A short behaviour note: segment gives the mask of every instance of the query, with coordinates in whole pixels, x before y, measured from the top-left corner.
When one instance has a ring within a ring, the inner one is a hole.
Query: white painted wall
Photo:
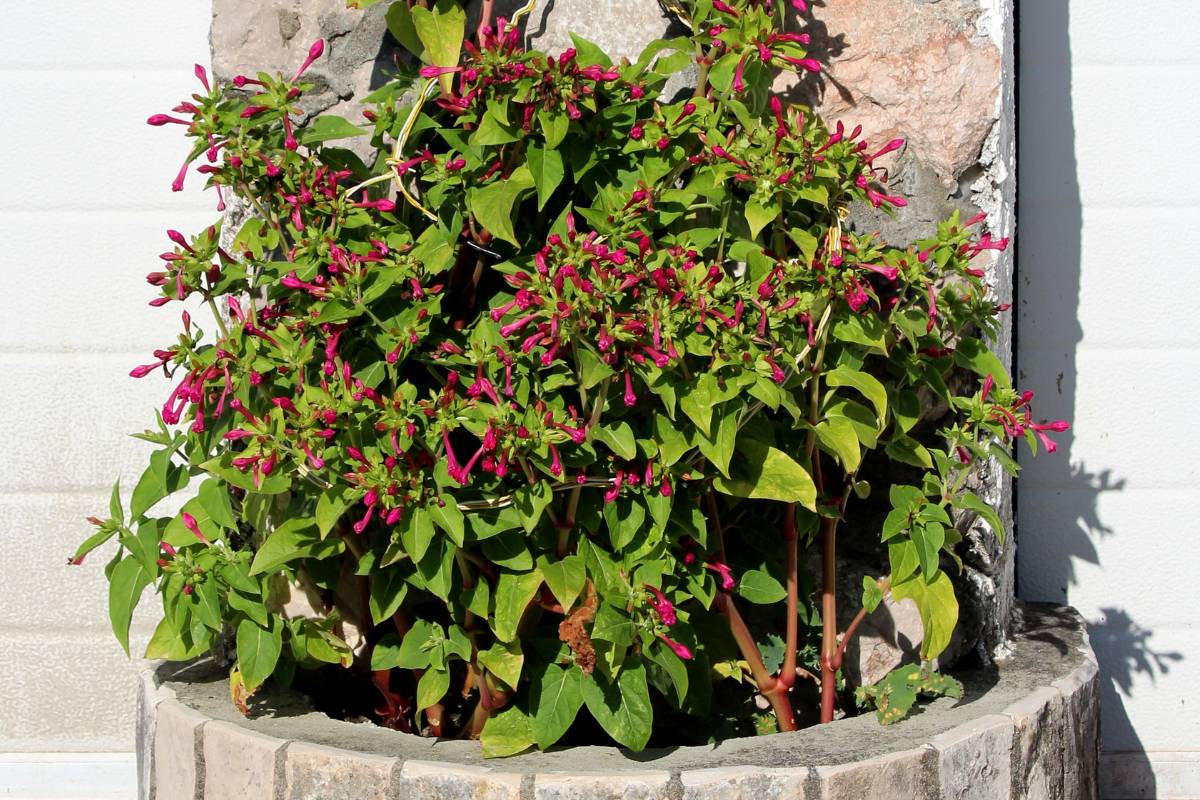
[[[1200,612],[1193,593],[1200,560],[1200,428],[1194,407],[1200,387],[1200,326],[1196,325],[1192,285],[1200,269],[1200,199],[1195,190],[1195,132],[1200,126],[1200,52],[1193,35],[1200,26],[1200,5],[1192,0],[1163,0],[1134,4],[1117,0],[1025,0],[1019,5],[1018,362],[1022,385],[1037,391],[1037,414],[1071,419],[1075,427],[1055,456],[1028,460],[1018,488],[1018,594],[1027,599],[1071,602],[1088,618],[1102,673],[1103,781],[1109,797],[1200,797]]]
[[[13,0],[0,4],[0,351],[0,442],[0,670],[6,695],[0,706],[0,751],[128,751],[132,745],[134,697],[131,667],[108,629],[103,552],[80,567],[66,567],[66,559],[90,528],[83,517],[102,511],[114,477],[131,489],[149,446],[124,435],[145,428],[168,388],[162,378],[128,379],[128,370],[176,334],[179,309],[149,309],[150,288],[141,281],[167,243],[165,228],[196,229],[216,217],[193,175],[190,190],[174,196],[168,187],[187,149],[180,131],[145,126],[148,114],[168,110],[193,90],[192,64],[207,61],[208,3],[201,0]],[[67,791],[73,775],[95,797],[132,786],[133,769],[126,757],[97,763],[96,757],[48,759],[0,755],[0,797],[22,796],[19,775],[55,775],[56,783],[43,789]],[[149,636],[144,615],[137,624],[137,647]]]

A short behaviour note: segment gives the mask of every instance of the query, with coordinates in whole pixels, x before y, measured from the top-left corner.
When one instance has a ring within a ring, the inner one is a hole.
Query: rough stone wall
[[[966,217],[984,209],[996,237],[1012,235],[1015,191],[1012,0],[817,0],[803,22],[813,37],[813,54],[829,65],[819,76],[781,76],[776,88],[792,100],[811,104],[828,120],[863,126],[863,136],[879,143],[901,136],[909,145],[890,162],[891,186],[911,199],[893,219],[868,209],[856,209],[851,221],[859,230],[877,230],[892,241],[909,241],[926,235],[956,208]],[[385,31],[383,2],[364,12],[345,9],[345,0],[213,0],[212,46],[214,72],[223,79],[260,69],[287,71],[302,61],[310,43],[320,35],[328,39],[327,55],[307,73],[319,86],[304,109],[310,113],[327,109],[350,116],[357,112],[353,99],[378,84],[397,50]],[[636,58],[646,43],[665,34],[675,36],[685,31],[654,0],[561,0],[540,3],[526,22],[529,45],[554,53],[570,46],[569,31],[601,44],[611,55]],[[962,611],[958,635],[947,656],[951,660],[975,650],[985,658],[1003,653],[1013,607],[1013,542],[1001,549],[985,524],[977,521],[969,527],[963,554],[966,569],[958,582]],[[977,475],[975,490],[998,506],[1011,533],[1011,483],[994,464]],[[868,628],[879,631],[880,641],[863,641],[863,654],[875,653],[872,670],[863,659],[863,679],[879,676],[878,644],[913,633],[882,608]],[[997,302],[1009,303],[1012,297],[1011,253],[998,257],[989,269]],[[1007,365],[1011,363],[1011,325],[1006,319],[996,348]],[[524,2],[497,0],[495,13],[507,17]],[[842,604],[852,616],[854,603]]]

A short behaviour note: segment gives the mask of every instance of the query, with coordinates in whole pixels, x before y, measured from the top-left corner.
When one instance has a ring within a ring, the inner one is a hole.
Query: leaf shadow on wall
[[[1036,391],[1034,406],[1039,417],[1076,419],[1079,415],[1077,351],[1084,334],[1079,318],[1083,218],[1076,157],[1068,0],[1031,0],[1018,3],[1018,263],[1015,286],[1019,318],[1015,344],[1018,385]],[[1095,468],[1073,454],[1074,431],[1058,435],[1059,452],[1022,461],[1026,473],[1016,487],[1017,595],[1028,600],[1071,603],[1072,588],[1081,585],[1075,562],[1102,567],[1098,542],[1118,534],[1101,516],[1102,495],[1125,490],[1126,480],[1108,467]],[[1184,656],[1154,648],[1153,631],[1132,618],[1126,609],[1110,605],[1090,614],[1087,625],[1099,663],[1103,750],[1145,752],[1124,704],[1135,696],[1135,684],[1154,683]],[[1101,771],[1100,795],[1154,797],[1158,793],[1148,760],[1121,761],[1119,780],[1107,784]],[[1118,565],[1109,565],[1113,581],[1119,577]]]

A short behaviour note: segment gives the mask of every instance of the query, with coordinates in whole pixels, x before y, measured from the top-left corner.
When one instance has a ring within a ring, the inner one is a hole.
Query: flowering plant
[[[839,122],[832,132],[809,110],[770,95],[774,69],[816,70],[806,33],[785,31],[783,5],[766,0],[687,0],[676,10],[693,34],[652,43],[635,63],[615,63],[587,40],[555,56],[523,49],[517,20],[486,19],[468,41],[465,10],[451,1],[410,7],[401,0],[387,14],[392,34],[421,60],[372,94],[362,126],[333,115],[304,119],[295,106],[322,40],[293,75],[240,76],[222,87],[196,67],[202,90],[150,125],[180,124],[193,144],[173,189],[194,166],[217,192],[243,201],[250,218],[234,232],[219,221],[191,238],[171,230],[152,305],[207,305],[211,323],[182,312],[182,333],[131,374],[167,373],[175,383],[147,440],[157,447],[125,507],[115,487],[109,515],[72,561],[115,536],[120,548],[108,567],[112,625],[123,646],[142,590],[155,585],[164,609],[146,656],[182,660],[233,645],[235,700],[242,704],[268,679],[284,684],[339,675],[347,698],[375,693],[364,711],[382,724],[423,735],[482,737],[485,755],[502,755],[601,735],[632,748],[797,727],[800,676],[820,686],[819,719],[833,719],[846,642],[886,594],[917,603],[925,629],[920,655],[928,663],[946,647],[959,610],[950,579],[960,538],[952,514],[980,515],[1002,536],[998,515],[964,485],[975,461],[992,458],[1014,473],[1009,443],[1023,437],[1033,449],[1066,423],[1037,423],[984,340],[998,325],[977,256],[1006,246],[953,217],[923,241],[896,247],[843,224],[850,203],[898,207],[879,162],[903,142],[871,146]],[[877,542],[888,570],[863,583],[861,612],[846,632],[836,628],[838,535]],[[917,694],[956,690],[926,665],[859,693],[887,722],[904,714]],[[696,65],[695,91],[664,97],[668,77]],[[855,516],[853,500],[886,494],[887,517]],[[337,141],[369,137],[377,157],[365,161]],[[178,514],[154,513],[161,500],[188,489]],[[936,425],[921,419],[936,399],[951,410]],[[874,460],[885,483],[872,487],[860,471]],[[821,572],[810,578],[804,555],[819,549]],[[886,467],[901,464],[917,477],[900,483]]]

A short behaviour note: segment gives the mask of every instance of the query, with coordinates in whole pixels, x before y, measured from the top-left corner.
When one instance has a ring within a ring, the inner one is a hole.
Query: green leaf
[[[1011,382],[1006,369],[998,357],[987,346],[984,342],[976,338],[964,337],[957,344],[954,354],[954,360],[957,365],[969,369],[979,376],[984,377],[991,375],[996,385],[1002,388],[1011,388]]]
[[[227,486],[214,479],[207,479],[200,485],[197,497],[200,506],[214,523],[227,530],[237,530],[237,523],[234,515]]]
[[[582,692],[588,710],[610,736],[618,743],[635,751],[641,751],[648,741],[652,729],[653,715],[645,669],[638,656],[629,656],[615,681],[610,682],[598,671],[594,672],[589,680],[583,681]]]
[[[129,652],[129,629],[134,611],[146,586],[151,583],[151,576],[147,574],[139,560],[133,557],[127,557],[116,564],[109,576],[109,616],[114,634],[128,656]]]
[[[685,432],[678,427],[666,414],[654,414],[654,436],[659,448],[659,454],[664,466],[668,467],[676,463],[691,447]]]
[[[892,413],[901,432],[906,433],[912,429],[920,419],[922,412],[919,398],[915,392],[904,390],[900,390],[893,400]]]
[[[397,0],[389,6],[385,17],[388,30],[396,41],[402,45],[407,51],[418,57],[422,54],[424,46],[417,35],[415,26],[407,2]]]
[[[619,551],[635,540],[643,530],[647,510],[639,499],[630,495],[622,495],[614,502],[604,504],[603,515],[608,531],[609,539],[614,551]]]
[[[427,669],[431,663],[431,650],[445,639],[441,626],[426,620],[416,620],[401,640],[397,634],[391,633],[385,635],[376,644],[372,652],[371,669],[376,671],[394,668],[409,669]]]
[[[920,525],[914,525],[910,530],[910,536],[916,546],[918,558],[922,573],[926,581],[932,580],[939,567],[939,553],[945,540],[945,530],[939,523],[933,522]]]
[[[583,692],[584,676],[578,667],[549,664],[539,678],[533,682],[531,699],[534,712],[532,727],[535,740],[539,748],[546,749],[555,743],[566,733],[584,703]]]
[[[300,558],[325,558],[342,553],[346,544],[339,538],[322,540],[312,518],[295,517],[285,521],[269,535],[255,555],[250,567],[250,574],[255,575],[276,571],[285,564]]]
[[[546,556],[539,556],[537,563],[547,585],[564,610],[569,611],[584,588],[586,580],[585,560],[577,554],[571,554],[560,560],[551,560]]]
[[[877,579],[872,578],[864,575],[863,580],[862,605],[868,614],[873,613],[882,601],[884,596]]]
[[[670,687],[662,687],[656,682],[654,684],[670,696],[666,689],[673,693],[676,707],[681,709],[686,702],[689,689],[688,665],[668,647],[660,641],[656,640],[644,651],[651,662],[659,667],[666,676],[670,683]]]
[[[320,537],[324,538],[332,529],[350,507],[351,501],[345,497],[342,490],[336,486],[324,491],[319,495],[316,506],[315,517]]]
[[[265,628],[248,619],[239,622],[236,633],[237,655],[238,670],[241,674],[247,690],[253,692],[271,675],[275,668],[282,650],[282,625],[278,619],[271,618],[269,627]]]
[[[491,112],[492,106],[489,105],[481,119],[477,128],[472,132],[468,141],[472,148],[479,149],[489,146],[495,146],[517,141],[523,137],[521,131],[499,119]],[[528,172],[528,166],[524,166],[520,168]]]
[[[510,687],[517,688],[524,662],[524,658],[520,642],[516,641],[510,643],[496,642],[490,649],[478,652],[478,661],[490,673],[494,675]]]
[[[816,511],[816,487],[807,471],[783,451],[755,440],[742,438],[738,443],[738,448],[744,458],[735,459],[731,468],[732,477],[728,479],[718,476],[713,481],[713,487],[719,491],[733,496],[757,499],[770,499],[785,502],[796,502],[812,511]]]
[[[593,640],[611,642],[616,645],[627,645],[632,644],[635,633],[635,627],[633,621],[626,612],[607,603],[601,603],[594,620],[590,635]]]
[[[832,387],[850,386],[858,391],[875,407],[876,413],[881,425],[886,420],[888,403],[886,390],[878,379],[866,373],[843,366],[839,366],[824,375],[828,384]]]
[[[213,580],[207,580],[201,583],[196,584],[190,597],[193,603],[196,616],[202,623],[215,631],[219,631],[223,624],[222,614],[217,582]]]
[[[831,332],[834,338],[842,341],[865,346],[871,351],[883,355],[887,354],[885,338],[885,329],[882,321],[876,316],[872,314],[843,316],[832,323]]]
[[[388,568],[374,572],[370,581],[369,605],[372,621],[377,624],[393,616],[405,599],[408,585],[402,572],[397,568]]]
[[[554,149],[563,141],[569,129],[570,119],[565,112],[540,109],[537,113],[538,120],[547,148]]]
[[[899,462],[926,469],[933,468],[933,462],[928,450],[916,440],[906,435],[899,435],[885,446],[885,453],[892,459]]]
[[[713,395],[713,391],[716,387],[716,380],[710,373],[704,373],[698,377],[694,385],[690,386],[687,391],[680,399],[680,407],[695,424],[703,435],[708,436],[710,432],[712,412],[716,401]]]
[[[570,33],[569,36],[577,52],[576,61],[580,66],[585,67],[596,65],[605,68],[611,67],[613,62],[600,46],[574,33]]]
[[[847,473],[855,473],[861,461],[861,454],[858,436],[852,423],[844,417],[830,417],[818,423],[815,430],[820,441],[828,451],[835,455]]]
[[[779,200],[773,199],[770,204],[764,205],[751,198],[745,202],[744,213],[750,230],[751,236],[756,237],[762,229],[772,222],[778,217],[782,210]]]
[[[467,199],[470,210],[480,224],[495,236],[516,246],[518,244],[513,227],[513,208],[519,197],[533,186],[533,180],[528,168],[523,167],[516,169],[507,180],[497,180],[481,188],[473,189],[468,192]]]
[[[553,193],[565,176],[565,164],[561,153],[555,149],[547,149],[534,145],[530,145],[527,152],[527,161],[534,183],[538,199],[538,210],[541,211]]]
[[[963,690],[961,683],[951,677],[940,675],[924,665],[911,664],[900,666],[871,687],[859,687],[856,691],[856,699],[861,706],[875,706],[879,723],[889,725],[905,717],[914,705],[918,696],[934,697],[939,696],[961,698]]]
[[[465,518],[453,497],[447,495],[443,497],[444,504],[440,505],[435,501],[430,503],[427,507],[430,516],[435,525],[443,530],[457,546],[462,547],[465,542]]]
[[[737,584],[737,593],[751,603],[767,605],[779,602],[787,596],[787,592],[784,586],[767,572],[751,569],[742,574]]]
[[[431,10],[418,6],[411,8],[410,12],[416,35],[424,47],[423,57],[433,66],[446,67],[453,67],[458,65],[465,30],[466,16],[465,10],[457,5],[444,5]],[[453,75],[444,75],[439,78],[444,94],[451,94]]]
[[[420,562],[429,550],[435,534],[434,524],[430,514],[425,507],[414,507],[410,513],[403,518],[399,530],[403,546],[414,562]]]
[[[894,541],[888,545],[890,574],[889,579],[892,584],[908,579],[918,569],[920,562],[915,543],[909,539]]]
[[[633,430],[627,421],[623,420],[615,424],[603,425],[596,428],[595,433],[596,438],[607,445],[616,455],[625,460],[633,460],[638,455]]]
[[[527,537],[519,532],[506,532],[483,541],[482,548],[484,557],[495,564],[515,572],[524,572],[534,567],[534,559],[529,549]]]
[[[735,403],[727,403],[721,407],[715,430],[711,436],[703,435],[696,440],[700,451],[724,476],[729,477],[729,465],[735,448],[741,404]]]
[[[124,524],[124,514],[120,494],[120,482],[119,479],[115,482],[110,498],[109,507],[109,517],[119,525]]]
[[[553,499],[553,491],[550,482],[543,479],[532,485],[523,485],[513,493],[514,505],[519,513],[524,527],[527,533],[532,533],[540,521],[545,509]]]
[[[956,507],[976,512],[980,516],[984,518],[991,527],[999,542],[1003,546],[1006,536],[1006,529],[995,509],[972,492],[964,491],[953,501]]]
[[[119,532],[119,528],[114,527],[110,528],[101,528],[80,544],[71,559],[72,563],[77,564],[82,563],[82,559],[89,553],[106,542]]]
[[[895,600],[912,599],[920,611],[924,632],[920,653],[922,660],[931,660],[941,653],[948,644],[958,619],[958,603],[949,577],[943,572],[938,572],[934,580],[929,582],[916,577],[892,585],[892,595]]]
[[[535,569],[525,573],[503,572],[498,579],[495,590],[495,610],[492,625],[493,632],[499,641],[510,642],[516,639],[518,625],[526,608],[538,592],[543,580],[540,570]]]
[[[360,127],[339,116],[326,114],[322,114],[313,118],[298,134],[297,138],[300,144],[307,146],[327,141],[361,136],[367,134],[368,130]]]
[[[526,712],[516,705],[509,705],[497,713],[490,716],[484,726],[480,738],[482,754],[486,758],[513,756],[535,745],[533,722]]]
[[[131,497],[130,510],[131,519],[136,520],[152,507],[165,497],[183,488],[188,483],[188,472],[181,467],[175,464],[171,460],[176,448],[171,447],[151,453],[148,466],[136,485]]]
[[[450,679],[448,671],[439,669],[429,669],[424,672],[418,682],[416,699],[418,712],[439,702],[445,695],[449,688]]]

